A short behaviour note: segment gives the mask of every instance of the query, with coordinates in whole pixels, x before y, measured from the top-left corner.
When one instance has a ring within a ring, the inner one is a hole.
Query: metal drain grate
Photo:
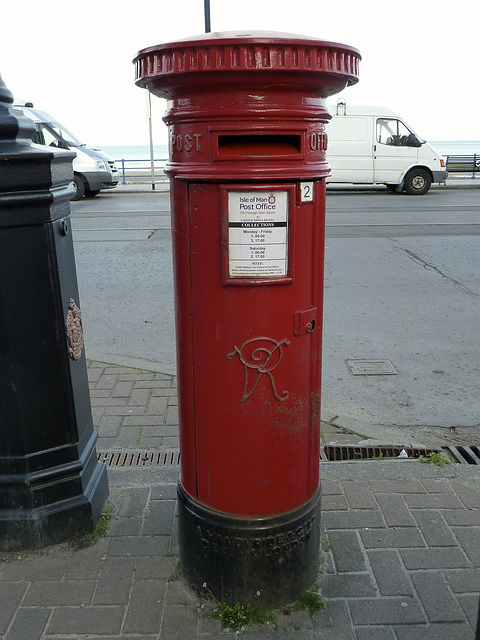
[[[98,460],[110,467],[153,466],[178,466],[180,463],[180,452],[177,450],[160,452],[156,451],[137,451],[125,452],[115,451],[99,452],[97,456]]]
[[[320,458],[321,462],[362,460],[390,458],[399,458],[403,450],[410,459],[435,453],[439,454],[443,450],[454,462],[476,465],[480,465],[480,448],[476,446],[445,446],[440,449],[436,448],[422,448],[394,446],[387,446],[328,445],[320,447]],[[97,459],[110,467],[168,466],[178,466],[180,462],[180,452],[175,450],[161,452],[155,451],[132,451],[126,452],[116,451],[98,452]]]
[[[480,465],[480,448],[476,446],[446,446],[442,448],[444,448],[456,462],[469,464],[476,465]]]
[[[322,448],[324,457],[320,459],[327,461],[343,461],[369,459],[388,458],[398,458],[403,451],[407,452],[408,458],[419,458],[421,455],[426,456],[431,453],[440,453],[440,449],[419,448],[395,446],[379,446],[375,447],[369,446],[341,445],[343,446],[327,445]]]

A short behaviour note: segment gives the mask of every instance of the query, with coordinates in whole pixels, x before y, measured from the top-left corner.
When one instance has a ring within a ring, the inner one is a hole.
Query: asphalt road
[[[370,435],[380,426],[384,435],[391,429],[427,426],[436,429],[467,429],[467,433],[478,434],[480,419],[478,318],[480,309],[480,202],[478,189],[438,189],[418,198],[371,189],[328,190],[326,230],[322,419]],[[95,198],[72,203],[72,219],[87,355],[122,362],[150,362],[153,369],[175,372],[175,354],[169,210],[169,193],[156,192],[126,193],[120,190],[102,193]]]

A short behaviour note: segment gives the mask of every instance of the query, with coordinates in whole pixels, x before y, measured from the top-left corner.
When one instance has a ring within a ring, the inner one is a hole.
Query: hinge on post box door
[[[302,311],[298,311],[294,313],[294,335],[299,336],[308,334],[314,332],[317,319],[317,308],[313,308],[311,309]]]

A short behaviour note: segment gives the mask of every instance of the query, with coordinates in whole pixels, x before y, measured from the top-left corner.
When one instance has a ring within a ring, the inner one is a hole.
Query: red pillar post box
[[[351,47],[288,34],[255,32],[210,34],[142,50],[135,59],[137,84],[170,101],[164,120],[169,127],[172,228],[173,240],[181,454],[181,480],[179,486],[179,541],[182,573],[193,588],[201,592],[205,584],[218,600],[250,602],[263,606],[279,606],[292,600],[314,582],[318,570],[320,491],[319,475],[320,387],[324,232],[327,125],[329,118],[324,99],[358,80],[359,51]]]

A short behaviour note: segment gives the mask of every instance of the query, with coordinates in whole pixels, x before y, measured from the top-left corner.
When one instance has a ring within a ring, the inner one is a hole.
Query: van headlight
[[[96,161],[98,169],[101,171],[107,171],[107,168],[105,163],[103,160],[99,160],[97,159]]]

